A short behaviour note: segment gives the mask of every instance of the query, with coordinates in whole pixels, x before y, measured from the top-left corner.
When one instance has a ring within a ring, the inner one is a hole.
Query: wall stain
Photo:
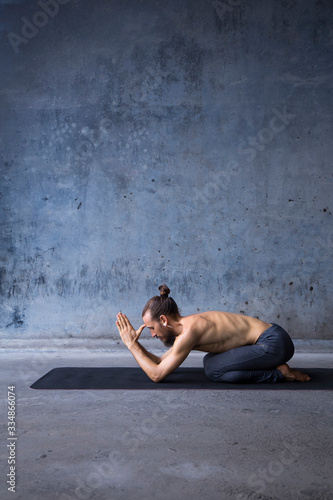
[[[0,295],[3,296],[5,295],[5,287],[6,273],[6,269],[3,267],[1,267],[0,270]]]
[[[20,328],[22,327],[24,323],[23,318],[26,316],[20,311],[19,307],[14,307],[14,310],[12,316],[12,322],[6,325],[6,329],[7,328],[12,326],[16,328]]]

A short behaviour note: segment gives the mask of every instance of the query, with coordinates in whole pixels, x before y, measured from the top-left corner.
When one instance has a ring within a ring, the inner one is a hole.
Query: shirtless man
[[[180,366],[193,349],[209,353],[204,358],[204,367],[207,377],[216,382],[248,383],[294,381],[308,382],[311,378],[302,372],[292,369],[285,363],[294,355],[294,345],[287,332],[277,325],[239,314],[215,311],[209,311],[182,317],[174,300],[169,296],[170,290],[166,285],[159,286],[160,296],[156,296],[149,300],[142,313],[144,323],[136,332],[126,316],[119,312],[116,322],[121,338],[141,367],[153,382],[159,382]],[[153,337],[157,337],[170,349],[159,357],[147,351],[138,340],[145,327],[149,328]]]

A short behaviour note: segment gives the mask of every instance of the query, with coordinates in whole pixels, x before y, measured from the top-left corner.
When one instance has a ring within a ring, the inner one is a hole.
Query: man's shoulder
[[[208,323],[211,322],[210,315],[205,312],[201,312],[203,313],[198,313],[187,316],[183,318],[183,333],[177,338],[179,339],[183,338],[185,341],[185,337],[190,343],[193,339],[195,342],[198,338],[207,327]]]

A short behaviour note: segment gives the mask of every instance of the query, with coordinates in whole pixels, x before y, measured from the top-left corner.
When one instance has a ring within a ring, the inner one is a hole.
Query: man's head
[[[170,290],[166,285],[161,285],[159,288],[160,292],[160,296],[155,296],[148,301],[142,312],[142,317],[146,327],[150,329],[152,336],[158,338],[168,347],[172,346],[176,338],[176,336],[173,331],[173,326],[169,323],[174,320],[178,320],[180,316],[178,307],[174,300],[169,296]]]

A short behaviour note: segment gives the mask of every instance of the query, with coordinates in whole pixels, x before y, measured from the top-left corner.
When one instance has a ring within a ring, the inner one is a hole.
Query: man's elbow
[[[158,383],[162,381],[162,380],[166,377],[160,374],[155,374],[150,377],[151,379],[154,383]]]

